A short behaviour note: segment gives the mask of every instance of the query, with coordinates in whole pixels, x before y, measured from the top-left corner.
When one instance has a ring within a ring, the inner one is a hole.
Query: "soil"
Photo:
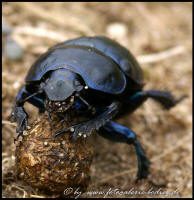
[[[90,136],[91,143],[94,147],[94,157],[91,167],[91,180],[87,191],[80,196],[85,198],[114,197],[121,198],[129,197],[154,198],[164,197],[181,198],[192,197],[192,3],[186,2],[165,3],[121,2],[100,3],[94,2],[52,2],[48,3],[16,2],[3,3],[2,9],[3,15],[3,22],[12,28],[12,32],[3,36],[3,45],[11,37],[23,50],[20,58],[14,60],[5,56],[4,51],[2,58],[2,136],[2,198],[14,198],[55,197],[55,195],[46,195],[40,191],[22,183],[15,179],[15,145],[12,140],[16,136],[15,124],[10,123],[8,118],[11,112],[14,100],[20,87],[24,84],[24,77],[35,60],[51,46],[60,42],[82,36],[104,35],[117,41],[129,49],[137,58],[144,71],[145,79],[145,85],[144,90],[154,89],[171,91],[177,97],[187,93],[188,97],[175,107],[170,110],[164,110],[156,103],[150,99],[132,114],[121,118],[117,122],[130,128],[135,131],[151,162],[149,179],[135,183],[137,168],[137,160],[134,147],[121,143],[115,143],[102,138],[97,133]],[[38,118],[38,110],[26,102],[25,107],[30,114],[30,124]],[[166,183],[166,188],[151,185],[148,180],[160,184]]]

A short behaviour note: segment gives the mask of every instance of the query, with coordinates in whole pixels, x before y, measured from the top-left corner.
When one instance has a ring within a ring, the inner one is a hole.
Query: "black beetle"
[[[138,159],[138,168],[137,179],[147,178],[150,164],[143,149],[137,140],[136,135],[133,131],[112,121],[111,120],[132,112],[138,108],[145,100],[150,97],[160,103],[165,109],[169,109],[182,100],[185,96],[175,99],[170,92],[153,90],[145,91],[141,91],[144,85],[143,80],[143,73],[138,63],[131,53],[127,49],[111,39],[101,36],[95,37],[83,37],[67,41],[56,45],[52,47],[35,62],[30,69],[25,79],[26,84],[18,93],[12,113],[12,120],[18,123],[17,131],[20,136],[28,125],[28,116],[23,107],[24,103],[27,101],[39,108],[40,112],[48,111],[48,113],[64,113],[68,110],[73,107],[78,110],[79,115],[89,116],[89,120],[70,127],[66,130],[59,130],[54,134],[56,136],[69,130],[73,132],[72,139],[76,140],[78,136],[89,136],[94,129],[99,129],[98,133],[102,136],[113,141],[123,142],[129,144],[133,144],[136,150]]]

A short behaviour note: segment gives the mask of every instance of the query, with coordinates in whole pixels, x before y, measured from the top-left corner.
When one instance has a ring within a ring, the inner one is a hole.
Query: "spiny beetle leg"
[[[139,180],[147,177],[149,173],[149,169],[150,163],[148,159],[147,160],[146,155],[140,143],[137,141],[136,134],[131,130],[126,127],[120,125],[114,122],[110,121],[111,122],[106,123],[98,132],[101,136],[112,141],[125,143],[129,144],[133,144],[136,150],[138,161],[138,167],[137,178],[136,182]]]

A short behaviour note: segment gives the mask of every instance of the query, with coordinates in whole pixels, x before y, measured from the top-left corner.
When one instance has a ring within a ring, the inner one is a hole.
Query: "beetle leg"
[[[60,119],[60,123],[63,123],[67,118],[65,115],[61,121]]]
[[[25,111],[24,107],[23,106],[26,101],[28,101],[34,105],[38,107],[39,104],[37,102],[34,98],[35,98],[35,94],[36,95],[42,92],[43,91],[38,91],[32,94],[31,94],[26,90],[26,86],[23,86],[19,91],[17,96],[16,99],[15,104],[12,110],[10,118],[11,122],[17,122],[18,125],[16,129],[16,132],[19,133],[15,140],[21,135],[22,135],[23,131],[27,129],[28,127],[28,115]],[[40,107],[39,108],[40,110]]]
[[[83,136],[87,134],[88,137],[94,129],[98,129],[110,120],[117,114],[120,106],[120,103],[115,101],[110,105],[109,105],[105,111],[94,118],[88,121],[82,122],[80,123],[67,128],[66,130],[63,130],[56,132],[55,136],[57,136],[61,134],[69,131],[73,132],[72,140],[75,141],[77,140],[77,136],[81,133],[84,133]]]
[[[12,110],[10,117],[10,121],[13,122],[17,122],[18,126],[17,125],[16,131],[18,134],[18,135],[14,140],[14,141],[18,139],[18,138],[23,132],[23,130],[26,130],[28,125],[27,120],[28,122],[28,116],[23,107],[24,101],[23,101],[27,95],[27,93],[25,87],[25,86],[20,89],[16,98],[15,104]]]
[[[23,102],[27,101],[39,109],[39,113],[43,113],[45,110],[44,104],[44,100],[41,98],[40,98],[37,96],[36,95],[40,94],[44,91],[41,90],[38,90],[38,91],[32,94],[33,95],[29,95],[31,93],[27,92],[27,94],[30,96],[27,96],[23,101]]]
[[[114,122],[111,121],[107,123],[102,127],[100,129],[98,132],[98,134],[105,138],[115,142],[120,142],[129,144],[133,144],[136,150],[138,161],[138,169],[136,182],[140,179],[147,178],[147,177],[149,173],[149,168],[150,162],[146,157],[146,155],[140,143],[137,141],[136,134],[131,130],[126,127],[120,125]]]
[[[28,116],[24,109],[22,108],[24,107],[15,107],[13,110],[14,115],[12,119],[12,123],[13,121],[17,122],[18,126],[17,125],[16,132],[18,133],[16,137],[14,139],[14,144],[16,140],[17,141],[20,135],[22,135],[24,130],[28,129]]]
[[[96,112],[95,108],[88,103],[82,96],[81,98],[81,96],[77,91],[76,96],[77,97],[88,107],[88,110],[91,110],[93,114]]]
[[[135,110],[149,98],[151,98],[161,104],[165,109],[169,109],[171,108],[181,101],[187,96],[185,95],[184,95],[176,99],[173,96],[170,92],[166,91],[148,90],[150,91],[141,91],[137,92],[128,99],[123,102],[124,103],[118,116],[116,117],[118,117],[126,113],[128,114],[134,111]]]
[[[143,91],[135,93],[134,95],[130,97],[129,102],[133,104],[138,105],[138,106],[143,102],[149,97],[160,103],[165,109],[169,109],[174,106],[181,101],[186,97],[187,97],[187,95],[183,95],[180,97],[176,99],[175,99],[171,93],[171,92],[166,91],[150,90],[148,91]]]
[[[151,91],[147,91],[143,92],[148,96],[146,97],[150,97],[160,103],[165,109],[169,109],[173,107],[178,103],[182,101],[186,96],[187,98],[187,95],[183,95],[180,97],[176,99],[175,99],[171,93],[172,92],[165,91],[149,90]]]

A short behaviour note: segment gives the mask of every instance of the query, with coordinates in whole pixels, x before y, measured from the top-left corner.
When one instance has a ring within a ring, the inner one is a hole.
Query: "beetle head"
[[[79,79],[79,76],[73,72],[69,70],[61,68],[53,71],[52,70],[48,78],[45,82],[41,85],[45,92],[47,97],[45,104],[46,109],[50,112],[64,112],[70,108],[74,103],[74,96],[75,92],[80,92],[83,88]]]

